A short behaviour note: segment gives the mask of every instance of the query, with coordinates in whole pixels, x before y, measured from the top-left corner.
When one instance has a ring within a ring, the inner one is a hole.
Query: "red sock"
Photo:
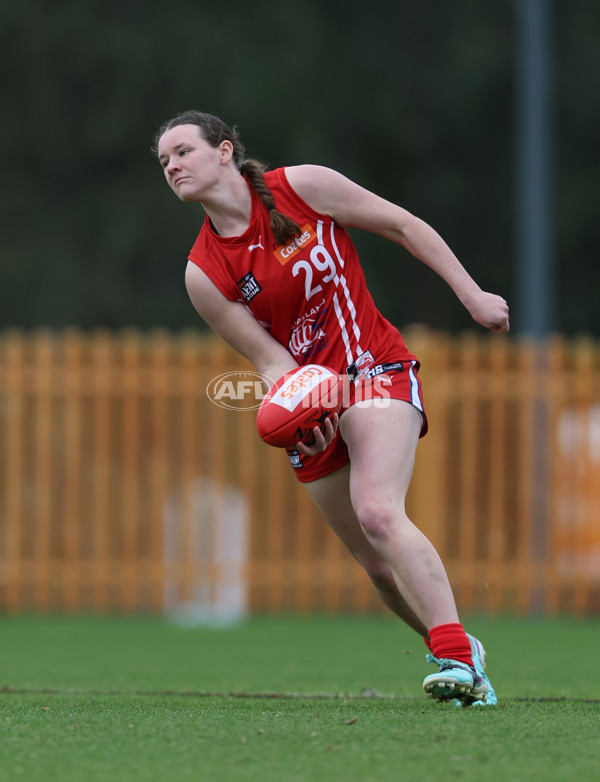
[[[423,638],[425,644],[429,650],[429,651],[433,653],[433,652],[429,636],[427,636]]]
[[[469,665],[473,665],[470,642],[461,623],[448,623],[450,624],[439,625],[430,629],[429,634],[430,647],[434,656],[439,659],[445,658],[463,662]]]

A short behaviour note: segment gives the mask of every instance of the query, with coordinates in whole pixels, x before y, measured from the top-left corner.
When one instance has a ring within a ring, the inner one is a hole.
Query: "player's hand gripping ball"
[[[260,437],[269,445],[284,448],[295,448],[299,441],[311,444],[314,440],[313,428],[319,425],[324,432],[324,425],[326,420],[339,412],[342,404],[342,379],[338,373],[327,367],[314,364],[309,364],[295,369],[282,376],[271,388],[262,401],[257,413],[257,427]]]

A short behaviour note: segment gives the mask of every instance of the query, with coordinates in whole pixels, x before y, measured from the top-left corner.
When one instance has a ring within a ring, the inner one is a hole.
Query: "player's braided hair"
[[[212,146],[216,148],[225,140],[231,141],[233,148],[233,160],[241,174],[247,177],[251,185],[269,211],[271,229],[278,244],[284,244],[302,233],[300,227],[292,218],[276,209],[273,195],[266,183],[263,174],[266,169],[265,165],[256,160],[245,158],[245,149],[240,139],[236,128],[231,128],[220,119],[214,115],[191,110],[179,114],[164,124],[156,134],[153,150],[156,155],[159,140],[165,132],[176,126],[187,124],[192,124],[198,126],[205,140]]]

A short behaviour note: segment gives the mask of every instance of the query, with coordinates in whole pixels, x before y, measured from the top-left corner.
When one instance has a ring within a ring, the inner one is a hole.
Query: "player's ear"
[[[226,164],[233,156],[233,145],[230,140],[225,140],[219,145],[220,155],[220,161],[222,165]]]

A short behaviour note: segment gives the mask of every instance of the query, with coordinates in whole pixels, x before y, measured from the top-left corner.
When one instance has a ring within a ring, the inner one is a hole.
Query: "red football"
[[[340,410],[342,402],[342,379],[338,373],[327,367],[314,364],[309,364],[295,369],[287,373],[273,385],[262,401],[257,413],[257,426],[259,434],[264,441],[270,445],[285,448],[294,448],[298,441],[310,443],[315,439],[312,430],[317,425],[322,426],[327,418],[331,417]]]

